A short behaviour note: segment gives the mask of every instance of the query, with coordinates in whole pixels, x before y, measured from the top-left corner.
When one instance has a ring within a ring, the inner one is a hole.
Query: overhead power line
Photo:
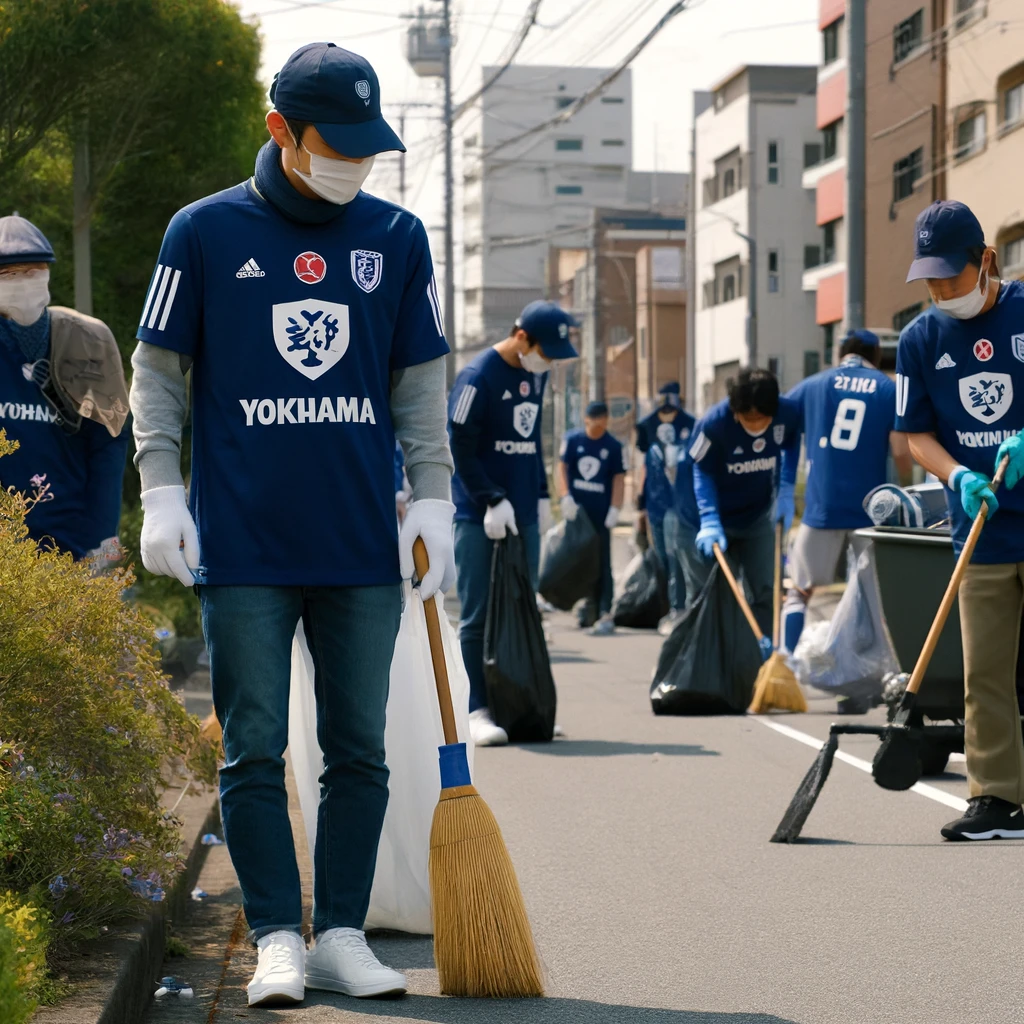
[[[678,0],[620,62],[605,76],[576,100],[557,115],[521,133],[494,145],[482,155],[486,158],[507,147],[569,120],[601,94],[608,86],[612,84],[673,18],[682,12],[690,4],[690,0]]]
[[[499,59],[500,65],[491,77],[475,92],[457,106],[453,112],[453,122],[461,116],[489,89],[495,84],[507,68],[512,64],[519,52],[530,30],[536,22],[537,15],[543,0],[531,0],[530,5],[515,35]]]

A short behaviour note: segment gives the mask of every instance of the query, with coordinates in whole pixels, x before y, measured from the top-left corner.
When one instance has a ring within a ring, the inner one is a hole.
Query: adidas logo
[[[512,396],[510,391],[506,390],[502,396],[502,400],[509,400],[513,397]]]
[[[956,366],[955,362],[948,353],[944,353],[935,365],[935,369],[938,370],[948,368],[952,368]]]
[[[236,278],[242,279],[247,278],[261,278],[265,276],[265,272],[262,271],[254,259],[249,259],[236,273]]]
[[[743,450],[742,446],[737,446],[734,451],[733,455],[741,455],[743,454]]]

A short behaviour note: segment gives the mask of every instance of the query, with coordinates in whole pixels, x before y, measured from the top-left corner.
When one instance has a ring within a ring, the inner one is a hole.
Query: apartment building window
[[[806,169],[815,166],[822,161],[822,145],[819,143],[805,143],[803,150],[804,154],[803,161],[803,167]]]
[[[735,300],[736,296],[736,274],[728,274],[723,278],[722,285],[722,302],[725,303]]]
[[[954,31],[960,31],[973,21],[979,15],[983,14],[984,10],[983,6],[976,0],[955,0],[954,13],[955,11],[954,26]]]
[[[581,151],[583,148],[583,140],[580,138],[561,138],[556,140],[555,148],[559,151]]]
[[[822,263],[826,264],[834,262],[836,258],[836,229],[837,221],[833,221],[823,225]]]
[[[730,168],[723,173],[723,187],[722,185],[723,198],[732,195],[736,190],[736,175],[734,169]]]
[[[780,292],[780,273],[779,269],[780,263],[778,250],[772,249],[767,252],[767,264],[768,268],[767,285],[767,291],[774,294]]]
[[[602,139],[601,145],[607,147],[624,147],[625,143],[623,139]]]
[[[779,151],[779,143],[773,140],[768,142],[768,156],[767,179],[769,184],[778,184],[780,180]]]
[[[893,164],[893,202],[898,202],[913,195],[915,184],[922,174],[923,154],[923,148],[919,147],[909,155]]]
[[[604,104],[624,104],[625,100],[624,97],[614,96],[603,96],[600,101]]]
[[[1020,124],[1024,119],[1024,80],[1007,89],[1002,93],[1000,107],[1002,118],[1001,130],[1005,131]]]
[[[839,59],[841,48],[841,35],[845,22],[845,18],[840,18],[822,30],[823,54],[823,65],[828,65]]]
[[[809,350],[804,352],[803,357],[803,375],[805,378],[813,375],[819,372],[821,368],[821,358],[818,352]]]
[[[822,263],[821,249],[821,245],[804,245],[804,269],[808,270],[818,266]]]
[[[900,310],[892,316],[893,331],[899,332],[921,313],[923,308],[923,304],[919,302]]]
[[[767,361],[767,368],[770,373],[778,379],[780,378],[780,361],[779,357],[769,357]]]
[[[564,109],[576,102],[577,97],[563,96],[558,96],[555,101],[556,103],[556,107],[560,109]]]
[[[897,24],[893,31],[893,63],[897,64],[904,60],[922,46],[923,42],[924,11],[923,7],[910,17]]]
[[[1024,270],[1024,236],[1005,243],[1002,247],[1000,270],[1007,276],[1019,277]]]
[[[986,134],[986,113],[984,109],[980,109],[958,123],[956,131],[956,140],[955,159],[959,161],[968,159],[985,148]]]
[[[822,156],[825,161],[834,158],[838,152],[838,139],[839,127],[842,121],[837,121],[832,124],[825,127],[822,132]]]
[[[582,195],[583,189],[581,185],[556,185],[555,190],[555,195]]]
[[[833,365],[835,323],[823,324],[823,343],[824,363],[827,367]]]

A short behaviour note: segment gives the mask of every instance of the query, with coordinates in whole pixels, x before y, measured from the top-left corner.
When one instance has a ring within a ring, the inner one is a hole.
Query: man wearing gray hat
[[[49,268],[55,259],[51,244],[37,227],[17,214],[0,218],[0,429],[20,446],[0,462],[0,486],[39,496],[26,519],[29,535],[39,543],[91,561],[98,572],[121,561],[118,533],[123,479],[129,435],[123,427],[129,410],[120,353],[109,329],[102,322],[71,309],[49,306]]]

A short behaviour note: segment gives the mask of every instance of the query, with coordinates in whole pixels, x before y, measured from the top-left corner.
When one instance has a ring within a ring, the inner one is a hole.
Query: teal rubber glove
[[[784,528],[787,532],[791,527],[795,516],[795,484],[782,482],[777,497],[776,519],[783,520]]]
[[[972,520],[977,517],[983,502],[988,506],[988,517],[991,518],[998,510],[998,502],[991,487],[991,481],[985,476],[970,470],[963,466],[958,466],[949,477],[949,486],[952,491],[959,493],[964,511]]]
[[[717,516],[708,515],[701,517],[701,527],[696,537],[696,545],[706,559],[714,558],[713,548],[716,543],[723,552],[727,549],[727,541],[720,521]]]
[[[995,462],[996,471],[1004,458],[1008,456],[1009,460],[1004,479],[1004,485],[1011,490],[1024,476],[1024,435],[1019,434],[1005,440],[998,449]]]

